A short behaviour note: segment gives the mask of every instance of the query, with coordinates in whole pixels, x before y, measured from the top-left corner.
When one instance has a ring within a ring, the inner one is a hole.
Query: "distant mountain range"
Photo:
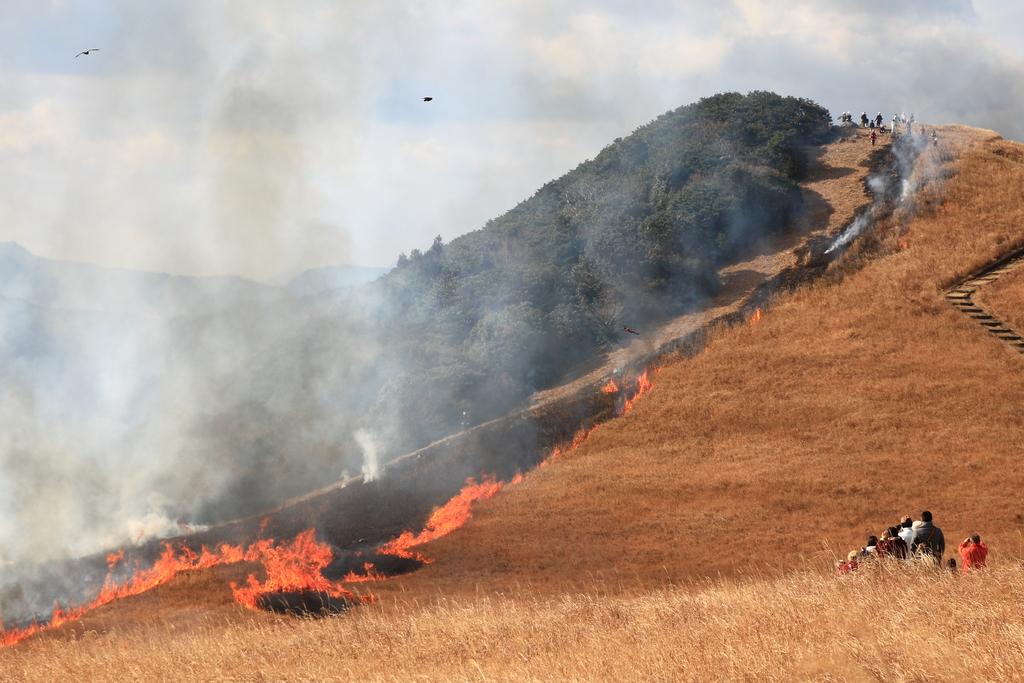
[[[236,306],[242,302],[271,303],[285,299],[352,287],[367,283],[385,273],[388,269],[342,265],[310,269],[277,284],[265,284],[235,276],[197,277],[108,267],[39,257],[15,242],[0,243],[0,298],[44,308],[109,313],[151,314],[172,317],[180,315],[200,315]]]
[[[295,296],[306,296],[332,290],[345,289],[368,283],[387,273],[391,269],[382,267],[376,267],[343,265],[323,267],[306,270],[286,280],[283,286],[288,292]]]

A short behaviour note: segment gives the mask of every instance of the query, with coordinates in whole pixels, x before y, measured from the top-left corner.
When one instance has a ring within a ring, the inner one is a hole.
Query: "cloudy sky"
[[[612,141],[667,110],[719,91],[765,89],[812,98],[834,111],[912,111],[925,122],[961,122],[996,129],[1008,137],[1024,140],[1024,5],[997,0],[908,0],[880,3],[784,0],[685,1],[419,0],[344,1],[90,0],[3,0],[0,33],[0,241],[14,240],[43,256],[187,274],[239,274],[261,279],[327,264],[391,265],[398,253],[478,228]],[[75,59],[75,52],[95,46],[101,51]]]

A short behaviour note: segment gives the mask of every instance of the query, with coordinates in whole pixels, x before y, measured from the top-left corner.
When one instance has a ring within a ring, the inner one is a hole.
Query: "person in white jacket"
[[[907,545],[908,551],[909,551],[913,543],[916,532],[913,528],[913,522],[912,518],[908,516],[903,519],[900,526],[898,535]]]

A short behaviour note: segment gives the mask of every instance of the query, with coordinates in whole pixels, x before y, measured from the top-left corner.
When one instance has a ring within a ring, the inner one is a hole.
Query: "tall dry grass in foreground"
[[[1007,565],[966,577],[926,568],[884,567],[839,578],[802,572],[780,579],[758,579],[659,589],[628,598],[597,586],[586,592],[539,598],[527,593],[462,598],[427,604],[407,602],[330,619],[269,623],[263,620],[229,625],[206,624],[187,631],[167,631],[155,639],[152,631],[128,631],[86,636],[74,642],[42,641],[0,653],[0,675],[6,681],[243,680],[352,680],[375,681],[446,680],[789,680],[800,679],[917,681],[943,679],[1001,680],[1024,678],[1024,620],[1019,609],[1024,595],[1024,571]]]

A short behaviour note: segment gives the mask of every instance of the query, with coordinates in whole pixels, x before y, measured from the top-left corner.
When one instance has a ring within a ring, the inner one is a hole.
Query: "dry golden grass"
[[[985,131],[946,127],[940,150],[929,151],[919,167],[939,177],[921,197],[918,218],[902,215],[852,254],[832,278],[780,298],[757,325],[721,331],[704,354],[663,366],[653,391],[630,415],[600,427],[584,446],[479,506],[470,525],[426,548],[436,563],[412,575],[372,586],[382,602],[339,619],[299,623],[245,612],[223,599],[226,586],[192,578],[90,616],[80,626],[0,652],[3,679],[379,680],[768,679],[858,679],[1009,678],[1024,676],[1024,631],[1019,616],[1024,574],[1006,558],[1022,557],[1024,417],[1024,360],[943,301],[942,289],[1024,240],[1024,166],[1011,158],[1021,149]],[[834,558],[900,516],[931,508],[951,547],[974,530],[987,538],[995,567],[985,575],[960,578],[936,573],[828,575]],[[690,583],[721,574],[715,584]]]
[[[1018,609],[1024,596],[1024,574],[1018,566],[1002,566],[968,577],[927,569],[881,567],[837,579],[801,571],[779,579],[749,579],[682,587],[667,586],[637,595],[596,584],[585,591],[549,596],[524,591],[428,601],[404,600],[385,608],[364,608],[350,615],[318,621],[205,623],[189,629],[131,630],[102,634],[87,633],[74,642],[40,641],[0,653],[0,665],[5,681],[89,680],[236,681],[387,681],[752,680],[1003,680],[1024,678],[1024,626]]]

